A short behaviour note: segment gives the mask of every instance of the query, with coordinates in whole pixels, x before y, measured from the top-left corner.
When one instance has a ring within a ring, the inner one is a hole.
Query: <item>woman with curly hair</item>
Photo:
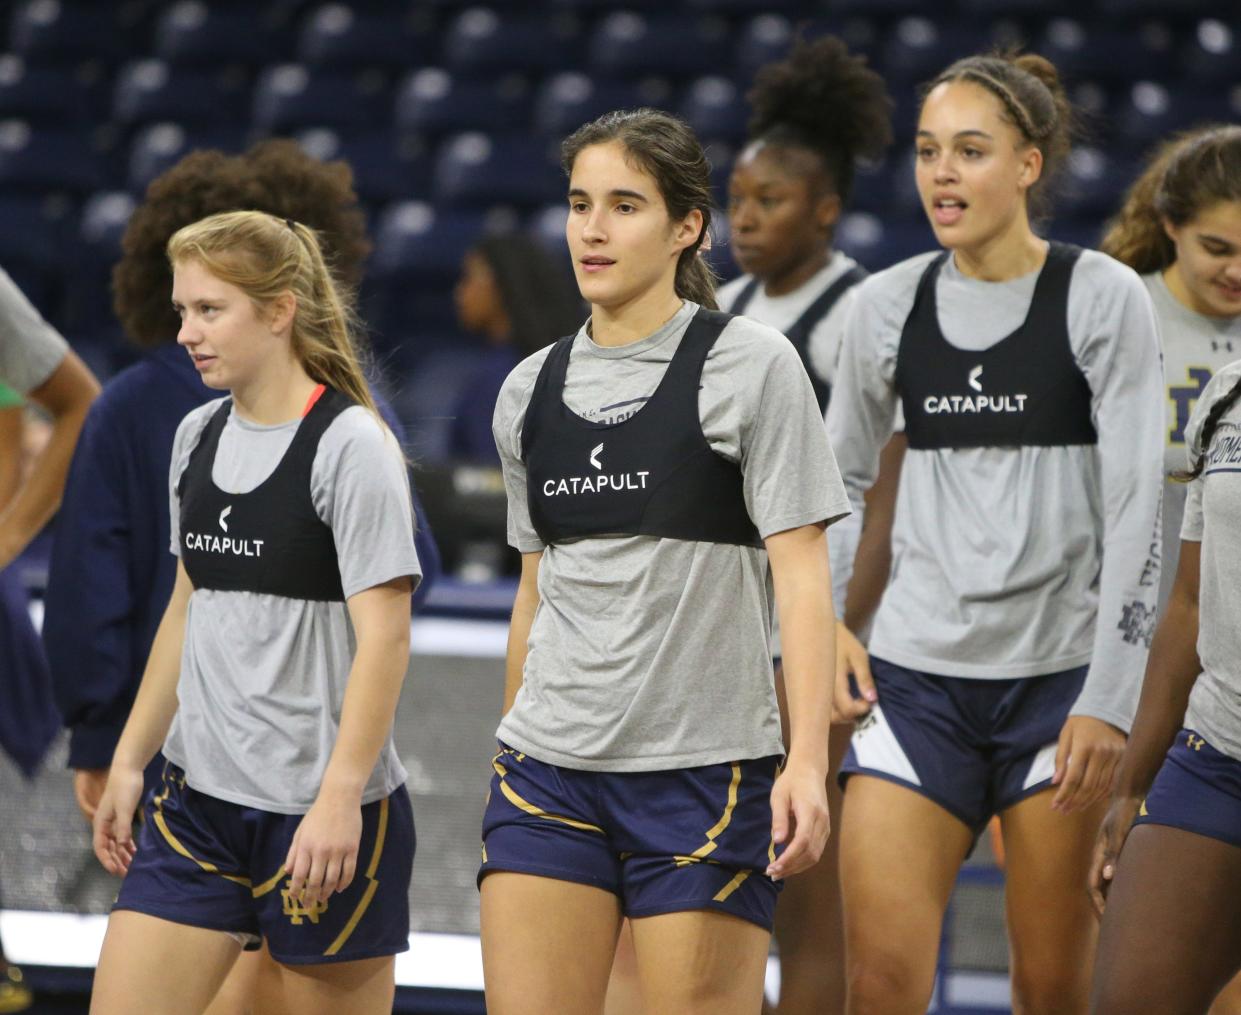
[[[729,179],[729,213],[734,256],[746,274],[720,288],[721,306],[777,328],[794,344],[806,367],[822,409],[827,404],[851,291],[868,273],[850,257],[833,247],[834,232],[851,195],[857,160],[880,158],[891,141],[891,102],[881,77],[834,36],[825,36],[809,42],[799,40],[786,59],[760,68],[748,97],[753,113],[749,123],[749,139]],[[831,837],[820,864],[789,880],[776,915],[775,935],[781,962],[779,1013],[832,1013],[844,1010],[843,940],[837,867],[837,836]],[[898,432],[885,450],[880,475],[866,500],[867,569],[856,571],[851,587],[834,589],[837,615],[846,621],[838,631],[838,652],[857,643],[847,632],[864,629],[886,582],[890,526],[904,445]],[[834,777],[848,743],[848,726],[838,726],[832,734],[829,806],[839,815],[841,799]],[[777,686],[783,706],[783,683],[777,670]]]
[[[176,562],[168,548],[167,479],[176,427],[186,414],[214,397],[176,341],[180,323],[169,299],[173,279],[166,252],[167,241],[178,229],[216,213],[243,209],[260,210],[307,225],[320,235],[334,275],[349,287],[357,286],[371,246],[346,162],[319,163],[290,140],[263,141],[238,157],[215,151],[194,151],[154,181],[130,221],[113,277],[115,309],[131,341],[147,351],[145,358],[112,378],[88,415],[71,467],[52,554],[43,633],[58,703],[70,732],[70,762],[78,804],[88,819],[94,814],[122,728],[131,709],[159,622],[173,588]],[[439,558],[415,499],[418,518],[417,553],[427,576],[416,593],[415,605],[425,595]],[[148,770],[148,789],[157,784],[162,763],[157,757]],[[385,419],[394,430],[398,426],[389,411]],[[220,1013],[236,1010],[221,1000]]]

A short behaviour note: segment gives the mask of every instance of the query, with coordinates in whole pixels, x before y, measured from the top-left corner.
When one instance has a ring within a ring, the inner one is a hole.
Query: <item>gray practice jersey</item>
[[[857,266],[857,262],[841,252],[834,250],[825,266],[793,292],[778,296],[767,296],[761,284],[755,291],[743,314],[785,333],[821,294],[848,271]],[[854,287],[850,287],[811,331],[808,342],[808,361],[818,378],[829,385],[833,383],[848,307]],[[732,280],[719,289],[717,297],[721,309],[729,310],[753,276],[747,274]]]
[[[1132,720],[1153,624],[1158,578],[1158,513],[1163,445],[1159,349],[1149,297],[1136,273],[1102,254],[1084,250],[1074,267],[1068,295],[1068,330],[1072,355],[1088,382],[1098,445],[908,450],[903,466],[894,525],[892,576],[877,613],[869,647],[875,655],[923,672],[970,678],[1023,678],[1089,664],[1088,677],[1071,714],[1094,716],[1127,731]],[[893,385],[898,346],[919,279],[935,253],[910,259],[870,278],[857,288],[828,415],[829,432],[855,513],[829,533],[834,568],[849,569],[857,546],[864,492],[874,480],[880,450],[891,433],[899,396]],[[964,349],[988,349],[1021,325],[1027,314],[1039,272],[996,284],[965,277],[949,257],[937,279],[938,322],[947,342]]]
[[[509,542],[521,552],[543,551],[538,577],[540,601],[531,628],[522,687],[498,731],[499,739],[545,762],[586,770],[649,771],[703,765],[783,753],[770,654],[771,588],[765,551],[752,547],[635,535],[582,539],[545,547],[530,521],[520,435],[532,389],[548,349],[519,363],[501,389],[493,424],[509,497]],[[746,506],[762,538],[807,524],[833,521],[849,509],[812,389],[796,349],[774,329],[737,317],[727,325],[705,360],[698,404],[703,431],[714,451],[741,466]],[[698,306],[688,302],[653,335],[622,347],[599,347],[584,328],[575,337],[563,392],[568,409],[591,421],[615,422],[640,411],[659,383]]]
[[[356,644],[346,602],[306,601],[253,592],[198,589],[190,597],[178,690],[179,705],[164,748],[165,756],[185,770],[188,784],[200,792],[246,806],[287,814],[304,813],[313,804],[337,736],[345,688]],[[399,577],[422,577],[414,546],[411,502],[403,460],[394,439],[367,409],[356,405],[343,411],[324,432],[313,462],[311,498],[319,518],[332,529],[345,598]],[[211,475],[216,486],[228,493],[249,493],[274,471],[293,439],[299,420],[267,427],[243,420],[232,412],[222,432]],[[178,482],[203,429],[221,403],[217,399],[190,412],[177,430],[171,465],[171,551],[180,556]],[[387,796],[406,780],[390,734],[362,796],[365,804]]]
[[[0,381],[24,395],[43,384],[61,363],[69,349],[66,341],[48,324],[7,274],[0,269]]]
[[[1203,670],[1191,692],[1184,726],[1199,733],[1214,747],[1241,762],[1241,612],[1241,401],[1228,408],[1217,426],[1207,456],[1203,475],[1189,484],[1181,539],[1201,543],[1198,654]],[[1208,410],[1241,379],[1241,362],[1235,362],[1220,370],[1204,390],[1187,428],[1189,459],[1195,459],[1201,450],[1201,430]]]
[[[1241,356],[1241,316],[1230,318],[1211,318],[1189,309],[1172,295],[1160,272],[1142,276],[1152,299],[1161,340],[1166,391],[1165,473],[1183,469],[1186,455],[1185,433],[1193,409],[1213,374]],[[1166,605],[1174,579],[1179,552],[1179,540],[1187,486],[1167,478],[1164,485],[1163,506],[1163,547],[1159,601],[1160,614]]]

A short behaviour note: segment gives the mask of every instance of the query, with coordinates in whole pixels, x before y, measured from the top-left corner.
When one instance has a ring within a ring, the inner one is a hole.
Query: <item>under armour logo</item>
[[[589,459],[590,462],[596,469],[601,470],[602,466],[598,457],[604,448],[604,444],[600,442],[591,452]]]
[[[289,880],[281,891],[281,895],[283,902],[283,914],[289,917],[292,924],[296,926],[302,925],[304,919],[309,919],[312,924],[317,925],[321,914],[328,910],[328,901],[321,899],[317,900],[308,905],[304,904],[299,893],[295,894],[290,888],[293,881]]]
[[[1201,737],[1191,733],[1187,737],[1187,746],[1194,751],[1200,751],[1201,747],[1205,744],[1205,740]]]
[[[969,372],[968,379],[968,384],[973,390],[981,392],[983,390],[979,378],[983,371],[983,365],[977,365]]]
[[[228,525],[226,521],[232,509],[231,505],[229,505],[220,513],[218,521],[220,526],[223,531],[228,532]]]

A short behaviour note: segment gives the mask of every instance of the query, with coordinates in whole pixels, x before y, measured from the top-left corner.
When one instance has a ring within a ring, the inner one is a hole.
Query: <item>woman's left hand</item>
[[[296,831],[284,866],[290,877],[289,888],[294,897],[301,897],[303,904],[313,904],[347,888],[354,878],[362,828],[361,802],[350,794],[335,795],[321,791],[314,804],[303,818]]]
[[[1108,794],[1128,739],[1119,729],[1101,720],[1086,716],[1069,716],[1060,733],[1051,785],[1059,787],[1051,805],[1052,809],[1067,815],[1083,810]]]
[[[773,879],[786,878],[812,867],[819,859],[825,847],[830,828],[826,789],[826,772],[813,766],[791,760],[777,778],[771,792],[772,816],[772,837],[777,846],[788,842],[786,847],[769,866],[765,873]]]

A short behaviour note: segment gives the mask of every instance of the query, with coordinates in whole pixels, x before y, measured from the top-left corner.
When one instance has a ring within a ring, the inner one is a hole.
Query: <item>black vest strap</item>
[[[1089,384],[1074,359],[1068,328],[1068,292],[1073,271],[1081,249],[1052,241],[1034,289],[1026,319],[1015,331],[985,350],[972,351],[952,345],[944,337],[938,321],[936,281],[949,252],[936,256],[919,280],[913,307],[901,334],[895,379],[903,404],[908,444],[914,449],[1086,445],[1097,443]]]
[[[339,393],[328,389],[300,422],[290,445],[272,473],[251,492],[233,495],[218,489],[211,475],[222,432],[232,409],[231,399],[225,401],[206,424],[179,480],[181,556],[194,588],[263,593],[304,600],[335,601],[344,600],[332,531],[317,515],[311,496],[313,462],[323,434],[338,415],[355,403]]]
[[[787,337],[797,350],[813,386],[821,411],[825,410],[830,394],[830,388],[819,376],[811,364],[809,352],[809,342],[812,331],[829,313],[846,291],[867,277],[868,273],[860,265],[854,265],[840,276],[815,299],[789,328],[785,333]],[[730,311],[733,315],[742,315],[757,291],[759,282],[752,278],[741,290]]]
[[[527,499],[532,522],[544,543],[553,544],[576,538],[628,534],[756,546],[763,545],[746,508],[740,467],[714,452],[702,431],[698,406],[701,373],[708,354],[731,317],[717,311],[699,310],[687,329],[654,393],[638,411],[618,423],[591,423],[565,407],[562,394],[574,338],[560,339],[548,354],[533,389],[523,425],[522,451],[527,470]]]

